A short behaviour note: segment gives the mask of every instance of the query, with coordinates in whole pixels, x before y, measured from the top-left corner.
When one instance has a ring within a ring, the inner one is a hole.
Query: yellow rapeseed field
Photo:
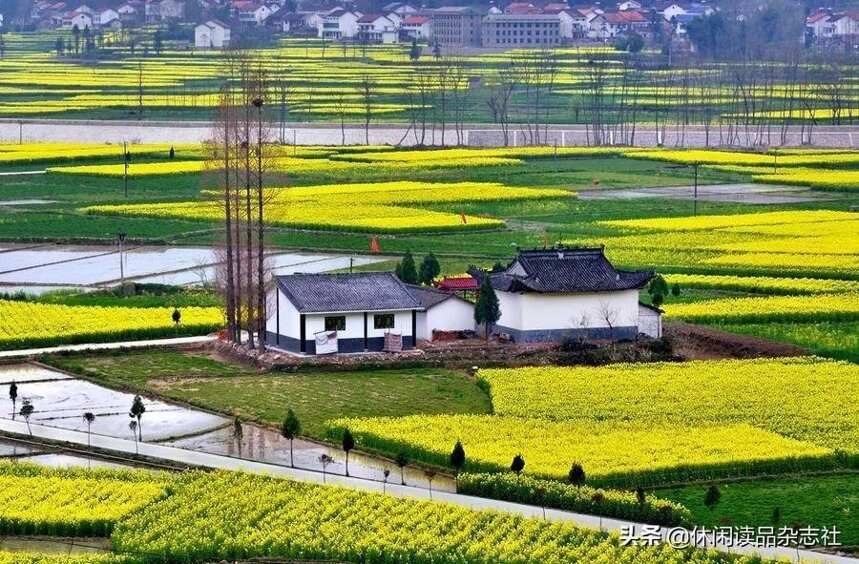
[[[388,232],[409,231],[427,231],[457,229],[477,229],[503,226],[502,220],[411,207],[419,204],[541,199],[548,198],[569,197],[573,193],[561,190],[510,187],[495,183],[434,183],[401,181],[393,182],[329,185],[267,189],[267,220],[278,225],[302,228]],[[223,208],[216,201],[154,204],[107,205],[86,207],[86,213],[172,217],[217,221],[223,218]],[[349,213],[344,216],[343,209],[348,209]]]
[[[189,307],[181,309],[181,324],[177,327],[172,320],[173,308],[147,308],[84,306],[71,306],[8,300],[0,300],[0,349],[51,345],[60,343],[105,341],[162,336],[171,336],[175,334],[202,334],[216,330],[223,325],[223,313],[219,307]]]
[[[792,358],[620,364],[597,367],[544,367],[480,370],[479,379],[488,384],[495,414],[560,420],[633,422],[647,424],[683,424],[692,426],[722,424],[750,424],[769,431],[825,447],[859,451],[859,405],[852,399],[859,395],[859,365],[811,357]]]
[[[443,466],[449,465],[449,455],[456,441],[460,439],[467,454],[467,468],[483,471],[495,471],[508,469],[514,456],[521,453],[526,462],[525,473],[555,479],[565,479],[573,462],[581,462],[592,483],[599,485],[628,486],[638,483],[665,483],[719,475],[748,475],[760,472],[762,467],[785,468],[794,458],[811,467],[831,466],[830,449],[792,439],[745,424],[705,425],[694,426],[666,423],[607,422],[574,420],[555,421],[533,417],[519,417],[488,415],[417,415],[397,418],[391,417],[340,419],[329,422],[330,435],[335,439],[345,427],[354,434],[360,447],[391,452],[405,451],[413,459]]]

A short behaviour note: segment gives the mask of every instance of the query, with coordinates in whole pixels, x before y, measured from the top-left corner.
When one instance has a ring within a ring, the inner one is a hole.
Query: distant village
[[[518,2],[485,8],[470,6],[444,6],[432,8],[400,2],[388,3],[375,12],[361,10],[351,3],[296,3],[286,0],[131,0],[114,7],[99,7],[73,0],[42,0],[34,3],[27,18],[18,17],[17,26],[35,30],[60,29],[96,32],[128,30],[148,26],[171,26],[184,28],[186,45],[198,49],[225,49],[241,37],[262,34],[269,36],[315,37],[335,42],[373,44],[418,43],[440,48],[538,48],[626,41],[631,51],[641,49],[655,37],[683,42],[689,24],[719,11],[718,6],[700,2],[657,2],[644,5],[637,0],[623,0],[615,4],[573,5],[563,2],[536,3]],[[859,11],[820,9],[806,17],[805,42],[853,41],[859,34]]]

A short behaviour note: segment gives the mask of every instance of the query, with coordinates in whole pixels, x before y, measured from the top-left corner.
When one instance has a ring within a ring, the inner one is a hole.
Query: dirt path
[[[674,346],[675,353],[689,360],[707,360],[711,359],[773,357],[797,356],[809,354],[807,350],[796,346],[777,342],[752,336],[729,333],[701,325],[696,325],[679,322],[665,324],[664,335],[671,340]]]

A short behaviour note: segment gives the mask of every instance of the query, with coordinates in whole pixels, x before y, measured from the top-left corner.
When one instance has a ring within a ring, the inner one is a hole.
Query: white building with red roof
[[[415,15],[408,15],[403,19],[401,26],[401,30],[405,36],[411,39],[419,40],[428,39],[431,34],[431,19],[425,16]]]

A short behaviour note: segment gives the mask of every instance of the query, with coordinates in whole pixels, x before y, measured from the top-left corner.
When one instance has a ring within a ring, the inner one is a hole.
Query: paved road
[[[124,141],[158,143],[180,143],[199,142],[210,138],[210,122],[107,121],[30,119],[26,120],[0,119],[0,141],[17,142],[19,137],[25,141],[41,141],[118,143]],[[312,145],[325,144],[337,145],[341,143],[341,130],[338,124],[296,123],[287,125],[283,132],[276,131],[282,142]],[[706,130],[700,126],[688,126],[681,131],[669,126],[661,139],[664,146],[717,146],[727,138],[715,126]],[[811,141],[815,146],[859,148],[859,126],[818,126],[813,131]],[[418,141],[413,131],[403,124],[378,124],[371,126],[369,136],[371,144],[392,144],[415,145]],[[588,146],[589,135],[586,126],[571,125],[552,125],[541,144],[563,146]],[[500,146],[504,143],[501,131],[490,124],[465,124],[463,144],[471,146]],[[657,129],[647,125],[639,125],[633,140],[635,145],[652,146],[657,144]],[[353,124],[345,127],[346,144],[363,144],[365,139],[363,127]],[[800,129],[792,126],[787,132],[785,145],[797,146],[803,144]],[[528,134],[511,126],[511,145],[529,145]],[[753,145],[754,133],[744,131],[733,139],[733,145]],[[764,137],[766,144],[775,146],[781,144],[779,127],[773,127],[769,135]],[[441,130],[427,132],[424,142],[428,144],[442,144]],[[445,143],[449,145],[457,142],[451,127],[445,131]]]
[[[95,343],[59,346],[55,347],[24,349],[18,350],[0,351],[0,359],[23,358],[53,353],[66,352],[143,348],[159,346],[169,346],[206,343],[215,340],[215,336],[195,336],[189,337],[118,342],[104,343]]]
[[[86,447],[89,439],[94,448],[131,456],[138,452],[142,456],[163,461],[169,461],[193,467],[200,467],[257,473],[316,483],[326,483],[359,490],[383,492],[403,498],[430,499],[479,510],[493,510],[530,517],[544,517],[549,520],[570,522],[579,526],[610,531],[619,531],[625,527],[642,527],[640,523],[631,522],[557,510],[545,510],[539,507],[444,492],[431,492],[425,489],[341,476],[327,475],[317,472],[252,461],[155,444],[141,443],[123,439],[98,435],[89,436],[85,433],[31,424],[32,435],[41,439],[72,444],[78,447]],[[796,550],[721,546],[717,544],[711,547],[724,551],[747,554],[757,553],[766,558],[780,558],[794,561],[857,564],[859,559],[818,554],[810,551]],[[0,431],[17,436],[28,435],[27,424],[20,420],[0,419]],[[669,531],[663,528],[663,535]]]

